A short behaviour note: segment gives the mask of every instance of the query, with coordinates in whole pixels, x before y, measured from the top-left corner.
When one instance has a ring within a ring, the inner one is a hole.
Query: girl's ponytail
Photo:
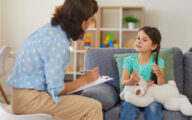
[[[138,31],[140,31],[143,30],[150,38],[152,40],[152,44],[156,44],[157,46],[157,48],[151,52],[154,53],[155,51],[155,62],[158,66],[158,59],[160,48],[161,36],[160,32],[157,28],[153,27],[150,27],[146,26],[142,28]],[[151,73],[151,80],[154,80],[154,83],[157,84],[157,77],[153,71]]]
[[[154,51],[151,52],[155,52],[155,62],[158,66],[158,58],[160,49],[160,45],[158,46],[157,47]],[[152,80],[154,80],[154,83],[157,84],[157,76],[156,75],[152,70],[151,75]]]

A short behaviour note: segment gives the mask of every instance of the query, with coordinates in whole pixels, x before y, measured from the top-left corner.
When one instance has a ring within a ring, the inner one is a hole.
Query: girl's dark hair
[[[161,37],[160,31],[156,28],[154,27],[150,27],[146,26],[138,30],[140,31],[144,31],[144,33],[148,35],[148,37],[152,40],[152,44],[156,44],[157,46],[157,48],[151,52],[154,53],[155,53],[155,62],[158,66],[158,58],[160,49]],[[151,75],[152,80],[154,80],[154,83],[157,84],[157,76],[153,72],[152,70]]]
[[[52,27],[53,26],[61,25],[62,29],[66,32],[68,38],[72,38],[75,41],[79,39],[83,39],[84,34],[84,30],[82,28],[82,22],[85,20],[87,20],[97,12],[98,8],[97,2],[94,0],[65,0],[64,4],[56,8],[54,15],[51,20]]]

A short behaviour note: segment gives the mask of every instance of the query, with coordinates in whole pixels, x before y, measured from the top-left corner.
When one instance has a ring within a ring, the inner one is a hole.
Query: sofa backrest
[[[192,52],[192,48],[191,49],[190,47],[189,52]]]
[[[187,95],[187,96],[192,104],[192,52],[188,52],[184,54],[184,94]]]
[[[107,75],[114,78],[114,80],[106,83],[111,84],[119,93],[119,75],[118,71],[117,64],[114,58],[114,54],[129,53],[136,53],[135,49],[127,48],[90,48],[92,49],[88,49],[85,54],[85,70],[89,70],[97,66],[99,66],[101,76],[102,75]],[[179,90],[182,94],[183,90],[183,56],[182,51],[178,48],[174,48],[174,54],[173,52],[174,62],[174,68],[175,80],[179,89]]]

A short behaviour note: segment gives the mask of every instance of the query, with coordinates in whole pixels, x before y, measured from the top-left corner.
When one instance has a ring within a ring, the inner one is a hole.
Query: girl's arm
[[[164,74],[164,69],[160,69],[159,73],[160,72],[161,73],[157,76],[157,80],[159,86],[160,85],[167,83],[166,82]]]
[[[154,63],[152,64],[153,68],[153,72],[156,74],[157,78],[157,81],[158,85],[161,85],[166,83],[164,73],[164,69],[160,68],[159,67],[156,63]]]
[[[130,72],[128,70],[124,69],[123,70],[121,83],[122,87],[126,86],[127,85],[134,85],[139,82],[140,78],[138,74],[137,75],[138,71],[135,72],[134,69],[130,78],[129,75],[130,77]]]

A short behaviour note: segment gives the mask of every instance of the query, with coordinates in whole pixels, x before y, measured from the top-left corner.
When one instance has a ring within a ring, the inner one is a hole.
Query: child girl
[[[158,29],[153,27],[144,27],[139,30],[136,38],[135,45],[137,53],[130,56],[124,59],[123,70],[122,78],[121,83],[123,87],[127,85],[133,85],[137,84],[140,80],[140,76],[145,80],[148,82],[148,86],[149,88],[152,84],[156,84],[161,85],[165,83],[164,72],[163,67],[164,69],[164,62],[162,58],[158,57],[159,55],[160,45],[161,39],[161,35]],[[125,101],[124,101],[122,105],[122,106],[120,114],[120,120],[135,120],[141,109],[141,108],[135,106]],[[155,102],[146,107],[147,108],[142,108],[144,111],[144,116],[146,120],[161,120],[163,117],[161,112],[162,106],[160,103]]]

